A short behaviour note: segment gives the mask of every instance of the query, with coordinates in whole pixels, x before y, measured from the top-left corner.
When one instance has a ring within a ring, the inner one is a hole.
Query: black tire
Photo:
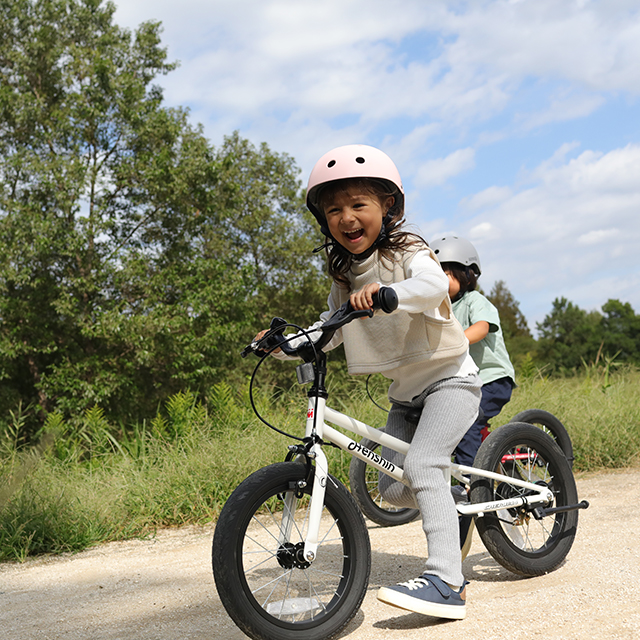
[[[563,451],[568,463],[572,468],[574,459],[572,443],[571,439],[566,429],[560,420],[550,412],[539,409],[529,409],[519,413],[512,418],[510,422],[522,422],[538,426],[552,437]]]
[[[536,576],[545,574],[555,569],[563,562],[570,550],[576,534],[578,519],[578,510],[556,513],[537,520],[529,509],[523,507],[486,513],[483,517],[476,517],[476,525],[484,545],[496,561],[509,570],[522,576]],[[577,491],[572,473],[562,451],[551,437],[535,426],[523,423],[509,423],[492,432],[481,445],[474,463],[476,467],[548,486],[554,495],[553,507],[578,504]],[[493,480],[471,475],[471,503],[487,502],[526,495],[526,490]]]
[[[212,551],[213,572],[219,596],[229,615],[244,633],[256,640],[319,640],[332,637],[341,631],[358,611],[367,589],[371,563],[370,540],[364,520],[351,495],[332,475],[328,481],[316,560],[310,564],[305,562],[301,555],[308,522],[308,495],[313,485],[313,479],[300,489],[298,483],[306,480],[307,467],[296,462],[284,462],[271,465],[255,472],[239,485],[223,507],[215,529]],[[297,501],[295,521],[289,535],[282,542],[282,509],[286,495],[292,495],[297,490],[303,494]]]
[[[378,489],[378,470],[353,456],[350,464],[349,477],[351,490],[360,508],[366,517],[383,527],[403,525],[414,520],[420,515],[419,509],[397,507],[385,501]],[[363,439],[360,444],[370,450],[375,451],[380,448],[379,444],[368,439]]]

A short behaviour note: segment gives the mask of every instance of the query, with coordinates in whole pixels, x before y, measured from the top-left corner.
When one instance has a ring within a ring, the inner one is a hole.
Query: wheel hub
[[[304,559],[304,542],[301,541],[295,545],[289,542],[282,544],[278,550],[276,555],[279,565],[285,569],[293,569],[291,568],[305,569],[309,567],[311,563]]]

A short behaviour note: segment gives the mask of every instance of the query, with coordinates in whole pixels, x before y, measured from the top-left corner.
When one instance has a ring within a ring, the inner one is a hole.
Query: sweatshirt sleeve
[[[407,279],[391,285],[398,297],[398,309],[412,314],[423,313],[433,309],[437,309],[448,295],[449,279],[440,266],[430,255],[427,251],[419,251],[415,255],[409,266]]]

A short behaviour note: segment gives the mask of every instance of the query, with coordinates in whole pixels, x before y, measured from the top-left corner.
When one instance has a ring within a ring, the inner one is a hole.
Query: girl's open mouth
[[[358,229],[350,231],[345,231],[344,234],[349,240],[356,240],[360,238],[364,234],[364,230],[361,228]]]

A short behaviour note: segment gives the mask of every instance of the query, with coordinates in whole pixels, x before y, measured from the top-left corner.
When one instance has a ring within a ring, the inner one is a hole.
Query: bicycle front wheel
[[[310,563],[304,560],[303,553],[309,518],[309,495],[313,485],[313,477],[307,478],[307,466],[294,462],[285,462],[268,466],[254,473],[238,486],[225,505],[217,522],[212,549],[213,572],[219,596],[229,615],[243,632],[256,640],[319,640],[332,637],[341,631],[358,611],[367,589],[371,563],[369,535],[363,518],[352,497],[343,485],[330,475],[327,485],[316,559]]]
[[[528,490],[509,484],[509,477],[548,487],[554,496],[553,503],[546,508],[574,505],[578,502],[575,481],[563,452],[551,437],[535,426],[523,423],[509,423],[492,432],[482,444],[475,459],[474,466],[506,476],[504,482],[473,475],[470,496],[472,503],[489,502],[531,495]],[[491,512],[476,518],[476,525],[484,545],[498,563],[514,573],[526,576],[539,576],[554,570],[563,562],[570,550],[576,534],[578,519],[578,510],[556,512],[543,517],[536,517],[531,508],[524,506]]]

